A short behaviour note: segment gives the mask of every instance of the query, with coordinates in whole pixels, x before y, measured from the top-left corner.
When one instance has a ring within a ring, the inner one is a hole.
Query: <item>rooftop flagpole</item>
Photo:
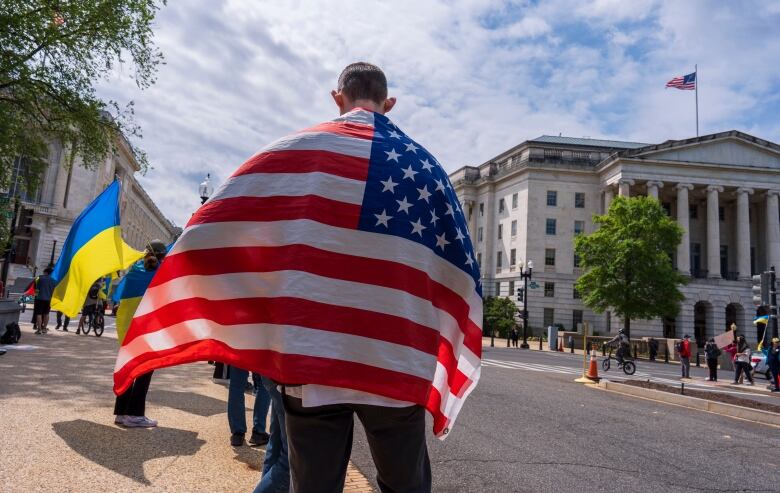
[[[699,127],[698,104],[698,91],[699,81],[697,64],[695,64],[694,80],[695,86],[695,96],[696,118],[696,136],[699,137]]]

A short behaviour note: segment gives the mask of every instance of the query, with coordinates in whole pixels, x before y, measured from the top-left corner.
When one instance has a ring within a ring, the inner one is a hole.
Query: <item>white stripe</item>
[[[452,429],[463,403],[474,389],[480,377],[481,370],[478,367],[473,374],[469,376],[473,383],[464,390],[462,397],[456,396],[451,392],[447,383],[448,371],[440,362],[437,362],[436,371],[433,379],[432,386],[437,389],[441,397],[440,411],[447,419],[447,428]],[[443,440],[448,434],[444,434],[438,437]]]
[[[433,306],[430,301],[410,294],[404,291],[374,285],[328,278],[301,271],[276,271],[253,273],[232,273],[215,276],[183,276],[148,289],[134,316],[142,316],[176,301],[191,298],[202,298],[210,300],[222,300],[271,296],[300,298],[328,304],[344,306],[402,317],[438,331],[457,349],[462,334],[456,320],[447,312]],[[458,365],[467,376],[479,367],[479,359],[465,348],[460,354],[456,354]]]
[[[163,330],[142,335],[120,348],[115,367],[116,372],[137,355],[153,351],[162,351],[185,344],[208,339],[218,341],[238,350],[269,350],[282,353],[343,360],[407,374],[427,380],[431,379],[435,370],[435,357],[407,346],[355,335],[329,332],[291,325],[259,324],[250,324],[225,326],[209,320],[197,319],[174,325]]]
[[[340,121],[344,121],[352,123],[362,124],[367,125],[373,127],[375,122],[374,113],[366,110],[360,109],[355,109],[345,114],[331,120],[336,122]]]
[[[227,222],[198,224],[187,228],[176,243],[169,256],[193,250],[216,248],[278,246],[305,244],[330,252],[401,263],[427,273],[433,280],[449,288],[469,304],[471,321],[482,326],[482,300],[476,292],[473,277],[437,255],[424,245],[395,236],[336,227],[305,219],[286,221],[260,222]]]
[[[336,134],[329,132],[302,132],[283,137],[265,147],[255,154],[277,151],[308,150],[313,151],[328,151],[336,153],[360,158],[369,159],[371,154],[372,140]]]
[[[321,172],[311,172],[309,173],[257,173],[235,176],[230,178],[211,199],[213,201],[223,199],[241,197],[252,197],[297,196],[315,195],[329,199],[350,204],[361,205],[364,196],[365,182]]]

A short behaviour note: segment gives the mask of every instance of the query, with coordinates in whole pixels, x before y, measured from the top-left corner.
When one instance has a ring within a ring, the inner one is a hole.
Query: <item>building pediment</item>
[[[651,146],[622,153],[623,157],[646,160],[659,161],[668,161],[723,165],[728,166],[780,169],[780,146],[736,131],[732,131],[679,141],[668,141],[662,144]]]

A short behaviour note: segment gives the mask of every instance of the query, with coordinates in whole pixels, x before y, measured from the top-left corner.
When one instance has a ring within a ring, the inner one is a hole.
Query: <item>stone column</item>
[[[679,272],[685,275],[690,275],[690,243],[689,220],[689,204],[688,193],[694,186],[688,183],[679,183],[676,185],[677,193],[677,222],[683,230],[682,238],[677,250],[677,268]]]
[[[658,199],[659,195],[659,189],[663,187],[664,183],[660,181],[649,181],[646,183],[647,189],[647,196],[652,198]]]
[[[630,186],[633,186],[635,184],[634,180],[628,179],[621,179],[619,182],[619,196],[628,198],[630,195]]]
[[[780,191],[776,190],[768,190],[766,197],[766,251],[767,263],[766,268],[768,269],[773,266],[780,271],[780,221],[778,209],[778,195],[780,195]]]
[[[741,187],[736,190],[737,196],[737,209],[736,240],[737,252],[736,250],[738,278],[742,280],[750,279],[751,275],[750,254],[750,227],[749,204],[749,195],[753,193],[753,189]]]
[[[719,193],[723,191],[723,187],[711,185],[707,187],[707,266],[709,278],[721,278],[720,259],[720,242],[719,219]]]
[[[608,187],[604,189],[604,214],[608,213],[609,208],[614,197],[614,193],[611,187]]]

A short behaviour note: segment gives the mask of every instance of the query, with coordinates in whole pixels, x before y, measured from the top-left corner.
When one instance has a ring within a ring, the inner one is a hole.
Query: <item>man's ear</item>
[[[392,110],[392,109],[395,105],[397,101],[395,97],[390,97],[384,101],[383,108],[383,113],[387,113]]]
[[[339,92],[332,90],[331,95],[335,103],[340,109],[343,108],[344,104],[344,99],[343,95]]]

